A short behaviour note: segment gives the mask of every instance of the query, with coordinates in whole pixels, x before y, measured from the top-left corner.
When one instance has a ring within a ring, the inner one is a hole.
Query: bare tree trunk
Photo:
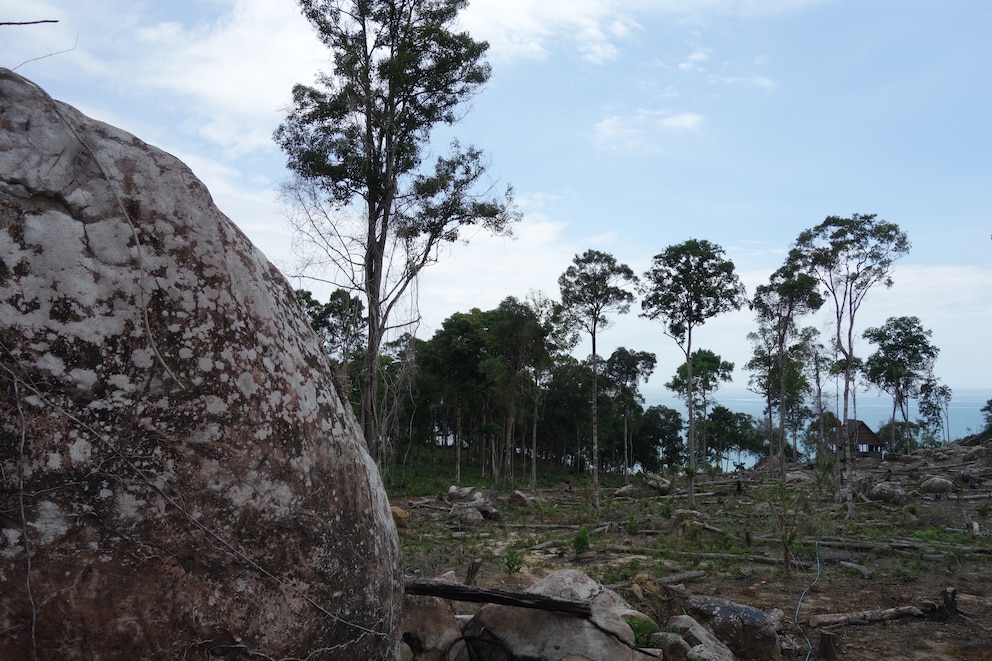
[[[595,330],[591,334],[593,369],[592,410],[592,469],[594,500],[594,507],[600,508],[599,491],[599,457],[598,434],[598,374],[599,370],[597,353],[596,348],[596,335]]]
[[[536,495],[537,470],[536,466],[537,462],[537,434],[540,390],[535,381],[535,391],[532,423],[531,454],[531,489]]]
[[[461,456],[462,434],[462,417],[460,407],[456,416],[456,431],[454,439],[455,449],[455,484],[460,487],[461,481]]]
[[[687,371],[686,394],[688,413],[688,429],[687,433],[688,437],[690,470],[689,483],[689,504],[691,508],[695,506],[696,451],[695,442],[695,418],[694,413],[692,367],[691,354],[691,332],[687,336],[687,342],[685,350]]]

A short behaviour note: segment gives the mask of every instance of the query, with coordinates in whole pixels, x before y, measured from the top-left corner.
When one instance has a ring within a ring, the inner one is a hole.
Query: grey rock
[[[385,491],[351,411],[342,404],[331,379],[331,367],[285,279],[216,206],[202,183],[178,159],[112,126],[88,118],[10,71],[0,69],[0,422],[4,434],[24,438],[23,455],[16,444],[0,444],[0,468],[8,478],[23,469],[26,513],[17,533],[0,537],[0,624],[5,658],[29,658],[31,608],[24,588],[26,560],[20,535],[26,529],[31,553],[31,591],[46,598],[34,630],[38,658],[190,658],[250,651],[273,658],[312,657],[316,650],[334,648],[342,658],[393,658],[401,605],[400,550]],[[15,513],[14,490],[0,491],[0,510]]]

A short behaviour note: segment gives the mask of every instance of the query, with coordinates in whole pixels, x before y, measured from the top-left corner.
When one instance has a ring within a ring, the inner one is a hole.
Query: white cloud
[[[469,240],[468,244],[453,244],[441,257],[440,261],[423,272],[420,284],[419,305],[423,319],[419,335],[428,338],[448,316],[455,312],[467,312],[473,307],[493,309],[505,298],[512,295],[522,300],[532,291],[541,291],[553,298],[558,298],[557,280],[579,250],[575,245],[563,239],[566,224],[536,213],[527,215],[515,229],[515,238],[492,237],[481,230],[474,235],[462,237]]]
[[[629,151],[650,151],[659,148],[662,134],[695,132],[700,130],[705,120],[703,116],[695,113],[671,113],[664,111],[639,109],[632,114],[606,116],[593,127],[593,143],[602,149]]]
[[[658,119],[658,125],[665,129],[681,131],[699,131],[705,119],[700,115],[692,113],[679,113],[679,114],[664,116]]]
[[[71,10],[38,3],[30,16],[58,18],[59,24],[11,33],[20,41],[0,47],[4,66],[16,66],[10,60],[23,53],[23,59],[65,48],[79,34],[79,45],[75,51],[31,64],[18,72],[30,77],[36,72],[73,82],[92,80],[95,86],[111,89],[139,104],[143,98],[156,105],[147,114],[170,110],[186,117],[180,128],[236,155],[272,149],[271,133],[281,119],[294,82],[312,82],[315,72],[327,63],[328,54],[293,3],[279,3],[268,0],[225,0],[200,7],[213,15],[187,23],[160,15],[170,7],[114,1],[80,0]]]
[[[724,76],[716,75],[710,76],[710,81],[714,83],[736,85],[764,89],[774,89],[777,85],[774,80],[765,76],[754,74],[740,76]]]
[[[573,42],[584,58],[594,63],[601,63],[618,55],[621,42],[637,30],[643,29],[641,21],[653,16],[689,24],[703,22],[715,17],[734,17],[749,19],[799,10],[821,3],[825,0],[472,0],[462,20],[465,27],[476,37],[488,41],[492,46],[491,56],[498,61],[546,58],[555,42]]]
[[[686,59],[681,62],[677,67],[681,70],[686,71],[702,69],[702,65],[708,60],[710,51],[707,49],[699,49],[690,54]]]
[[[596,65],[614,59],[619,55],[619,43],[640,27],[628,5],[635,10],[639,10],[641,2],[627,3],[609,0],[492,0],[473,0],[463,18],[462,23],[476,37],[491,43],[491,57],[497,61],[545,58],[555,43],[572,43],[584,59]]]

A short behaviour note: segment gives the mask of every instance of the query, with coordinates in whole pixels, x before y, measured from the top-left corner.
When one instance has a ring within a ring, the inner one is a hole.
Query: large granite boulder
[[[464,644],[456,646],[453,657],[456,661],[509,659],[545,659],[557,661],[576,659],[619,661],[640,661],[646,656],[633,647],[635,636],[626,618],[643,619],[644,615],[634,610],[616,593],[577,570],[567,569],[553,572],[528,588],[525,592],[569,601],[590,602],[592,618],[584,619],[573,615],[494,604],[483,606],[463,628]]]
[[[326,359],[283,277],[214,204],[202,183],[177,159],[114,127],[89,119],[10,71],[0,69],[0,531],[0,658],[88,659],[271,658],[392,658],[402,601],[399,544],[384,489],[352,416],[335,393]]]

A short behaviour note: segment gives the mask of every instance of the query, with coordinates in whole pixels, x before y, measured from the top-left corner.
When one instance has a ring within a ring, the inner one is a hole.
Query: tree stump
[[[820,632],[819,643],[817,653],[819,658],[829,661],[837,660],[842,658],[842,650],[837,632],[824,630]]]

